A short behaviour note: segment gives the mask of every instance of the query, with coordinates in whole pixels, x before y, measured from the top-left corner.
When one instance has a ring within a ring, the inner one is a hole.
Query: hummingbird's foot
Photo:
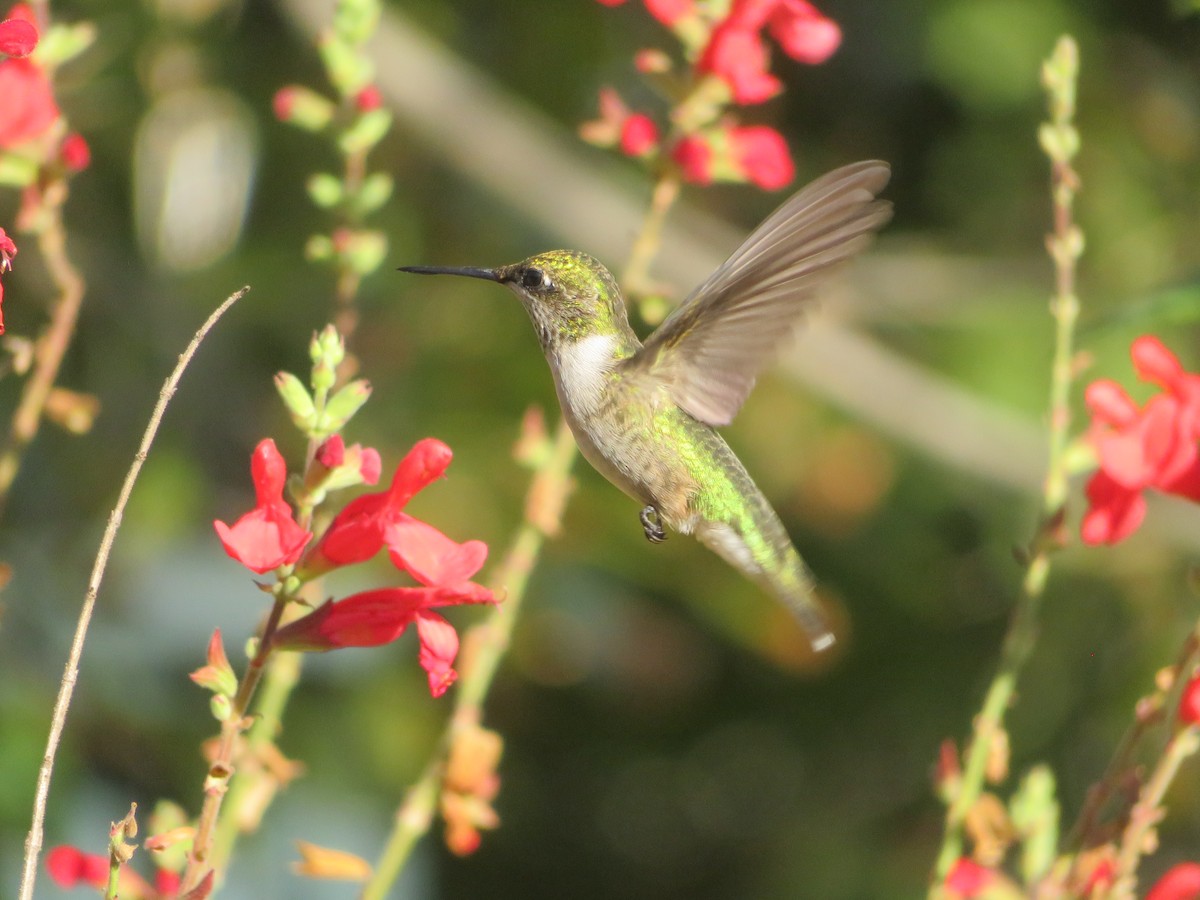
[[[666,540],[666,534],[661,522],[660,514],[654,505],[648,505],[641,510],[640,519],[646,538],[653,543],[660,543]]]

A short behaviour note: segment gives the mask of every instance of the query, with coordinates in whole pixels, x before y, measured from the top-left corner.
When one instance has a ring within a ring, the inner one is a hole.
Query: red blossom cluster
[[[50,849],[45,862],[49,877],[58,885],[65,888],[84,886],[103,888],[108,884],[110,860],[107,855],[86,853],[71,845],[61,845]],[[163,868],[157,869],[153,886],[132,869],[122,866],[117,886],[121,897],[131,900],[168,900],[177,896],[181,885],[179,873]]]
[[[1140,407],[1117,382],[1105,379],[1091,383],[1084,394],[1093,419],[1087,438],[1098,455],[1099,467],[1086,486],[1089,507],[1082,521],[1082,539],[1088,544],[1114,544],[1130,536],[1140,525],[1146,513],[1145,490],[1150,489],[1200,501],[1200,375],[1186,372],[1177,359],[1155,336],[1142,336],[1132,344],[1131,355],[1137,376],[1163,389]]]
[[[69,169],[77,170],[86,166],[89,160],[87,145],[79,135],[65,135],[53,127],[60,121],[61,113],[56,103],[48,71],[38,60],[31,57],[40,38],[34,14],[26,4],[18,4],[10,10],[6,19],[0,22],[0,53],[6,57],[0,60],[0,96],[5,100],[0,106],[0,151],[15,151],[24,153],[36,144],[35,155],[41,160],[56,159]],[[48,152],[43,143],[48,140],[53,143]]]
[[[770,126],[742,126],[723,112],[724,106],[759,104],[779,94],[783,84],[770,70],[770,54],[764,34],[769,34],[789,58],[815,65],[827,60],[841,43],[840,27],[805,0],[734,0],[728,10],[719,16],[698,0],[643,0],[648,11],[680,39],[691,68],[672,115],[673,131],[664,139],[651,116],[629,110],[610,88],[600,92],[600,119],[583,126],[584,138],[603,146],[618,146],[624,154],[652,161],[669,160],[685,180],[704,185],[719,181],[748,181],[770,191],[784,187],[794,179],[794,166],[784,138]],[[636,67],[643,73],[657,77],[671,72],[671,60],[661,52],[645,49],[637,54]],[[619,6],[626,0],[598,0],[606,6]]]
[[[34,14],[24,3],[13,6],[0,25],[0,156],[17,163],[6,167],[5,183],[27,188],[23,208],[27,209],[37,204],[37,192],[34,186],[39,165],[54,164],[68,171],[80,171],[90,163],[90,151],[84,139],[77,134],[64,134],[61,113],[56,103],[48,71],[38,60],[31,57],[37,47],[40,37]],[[16,247],[4,229],[0,227],[0,275],[11,269]],[[0,334],[4,333],[3,315],[0,309]],[[3,286],[0,282],[0,304],[3,300]]]
[[[273,633],[271,647],[286,650],[323,651],[346,647],[378,646],[399,638],[410,624],[415,624],[420,642],[419,664],[427,671],[432,696],[441,696],[457,677],[453,665],[458,649],[458,637],[451,624],[432,610],[447,605],[494,603],[496,598],[490,590],[470,580],[486,561],[487,546],[479,541],[457,542],[403,511],[410,498],[444,474],[453,456],[449,447],[433,438],[419,441],[398,465],[389,488],[351,500],[314,543],[313,534],[298,523],[283,494],[287,478],[286,464],[272,440],[264,439],[256,448],[250,461],[257,505],[231,525],[218,521],[213,524],[228,554],[259,575],[286,566],[295,566],[294,575],[306,580],[343,566],[364,562],[386,547],[393,564],[420,585],[379,588],[331,601]],[[357,445],[347,448],[337,434],[321,445],[314,462],[325,477],[346,468],[354,469],[356,483],[375,484],[380,478],[380,457],[375,450]]]

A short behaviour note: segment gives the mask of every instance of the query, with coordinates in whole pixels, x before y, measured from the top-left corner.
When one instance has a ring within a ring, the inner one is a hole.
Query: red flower
[[[375,555],[384,545],[386,531],[390,525],[409,518],[402,510],[412,497],[443,474],[452,459],[452,450],[436,439],[424,439],[414,446],[397,467],[389,490],[361,496],[351,502],[337,516],[303,562],[303,567],[307,574],[317,574],[341,566],[365,561]]]
[[[964,898],[976,897],[991,883],[994,873],[989,869],[968,858],[963,857],[957,860],[947,874],[944,885],[948,892],[953,896]]]
[[[745,104],[760,103],[778,94],[782,88],[782,83],[770,73],[767,49],[757,29],[738,27],[733,13],[729,18],[716,27],[696,66],[698,72],[714,74],[726,82],[736,103]]]
[[[805,0],[781,0],[770,15],[768,25],[771,34],[789,56],[797,61],[809,64],[820,64],[827,60],[840,45],[841,33],[839,26],[832,20],[822,14],[810,3]]]
[[[1200,435],[1200,376],[1185,372],[1174,355],[1154,336],[1143,336],[1134,342],[1131,353],[1138,377],[1161,386],[1165,392],[1154,397],[1140,409],[1119,384],[1105,379],[1090,384],[1084,396],[1094,419],[1088,436],[1098,454],[1100,466],[1085,488],[1090,505],[1081,525],[1082,538],[1088,544],[1116,543],[1134,533],[1144,517],[1147,504],[1141,492],[1150,488],[1200,501],[1200,455],[1197,451],[1197,440]]]
[[[90,149],[85,139],[77,133],[72,133],[65,137],[60,148],[60,156],[65,167],[69,170],[75,172],[84,171],[91,163]]]
[[[379,108],[382,104],[382,96],[377,86],[373,85],[368,85],[361,89],[355,97],[355,105],[357,110],[361,112],[367,112]]]
[[[0,106],[0,149],[12,148],[42,135],[59,116],[49,80],[42,69],[29,60],[10,57],[0,61],[0,96],[5,100]]]
[[[733,127],[728,134],[731,153],[736,166],[749,181],[767,190],[777,190],[788,185],[794,179],[795,169],[786,142],[781,134],[768,126]]]
[[[440,697],[458,676],[452,666],[458,650],[458,637],[451,624],[431,609],[441,606],[497,602],[492,592],[480,585],[468,581],[456,585],[440,587],[392,587],[363,592],[339,600],[326,603],[313,612],[277,631],[272,640],[272,645],[279,649],[321,652],[346,647],[370,647],[389,643],[399,638],[410,624],[416,623],[420,648],[418,662],[427,673],[431,696]]]
[[[50,850],[46,858],[46,868],[52,880],[61,887],[73,887],[80,884],[102,887],[107,884],[110,864],[107,856],[95,854],[87,854],[70,845],[61,845]]]
[[[341,435],[335,434],[322,443],[318,449],[315,458],[325,469],[332,470],[345,466],[350,467],[352,472],[356,471],[361,483],[372,485],[377,483],[381,474],[382,462],[378,451],[372,448],[364,448],[357,443],[347,448]]]
[[[765,26],[787,54],[798,61],[813,64],[824,62],[840,44],[841,34],[837,24],[823,15],[805,0],[735,0],[728,16],[714,29],[697,65],[697,71],[712,73],[726,82],[732,92],[734,101],[740,104],[759,103],[777,94],[782,86],[780,81],[769,73],[769,57],[760,32]]]
[[[1184,725],[1195,725],[1200,724],[1200,675],[1192,677],[1186,685],[1181,695],[1178,711],[1179,721]]]
[[[1176,865],[1166,872],[1155,884],[1146,895],[1145,900],[1200,900],[1200,865],[1192,861]]]
[[[659,136],[657,127],[653,120],[644,114],[636,113],[628,116],[622,124],[620,138],[620,145],[622,152],[629,156],[642,156],[650,153],[656,148]]]
[[[0,53],[13,57],[24,57],[29,55],[35,47],[39,38],[38,31],[34,23],[23,17],[13,17],[0,22]]]
[[[455,542],[431,526],[404,514],[384,524],[382,541],[386,543],[393,563],[413,576],[422,587],[395,587],[366,591],[323,606],[276,632],[272,643],[282,649],[322,651],[351,646],[364,647],[388,643],[400,637],[410,624],[416,623],[420,645],[419,663],[428,674],[432,696],[441,696],[457,676],[452,666],[458,650],[458,637],[451,625],[431,609],[448,605],[497,602],[493,592],[469,579],[482,567],[488,553],[483,541]]]
[[[713,167],[714,154],[712,148],[705,139],[697,135],[686,135],[675,144],[671,154],[673,160],[680,167],[681,175],[686,181],[702,185],[711,184],[714,176]]]
[[[264,438],[257,446],[252,456],[251,468],[256,495],[256,506],[231,526],[216,520],[214,526],[227,553],[256,573],[263,574],[283,565],[289,565],[297,561],[313,534],[296,524],[290,506],[282,499],[286,480],[286,465],[273,440]]]

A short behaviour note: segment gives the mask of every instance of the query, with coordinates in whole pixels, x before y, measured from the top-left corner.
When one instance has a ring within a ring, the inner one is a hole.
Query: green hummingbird
[[[562,412],[584,457],[612,483],[643,506],[639,517],[646,537],[653,542],[665,540],[664,524],[677,532],[692,535],[784,603],[800,622],[817,652],[831,646],[836,639],[813,593],[813,580],[778,516],[716,428],[730,423],[779,344],[791,333],[805,307],[832,273],[866,245],[891,215],[891,203],[876,199],[891,174],[885,162],[866,161],[839,168],[801,189],[772,213],[714,273],[698,286],[643,344],[632,330],[619,286],[606,268],[590,255],[572,250],[551,251],[499,268],[408,266],[400,270],[418,274],[450,274],[496,281],[514,291],[530,316],[551,370]]]

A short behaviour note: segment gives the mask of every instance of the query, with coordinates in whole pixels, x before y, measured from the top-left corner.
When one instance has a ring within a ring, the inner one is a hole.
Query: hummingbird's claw
[[[661,519],[658,510],[652,505],[648,505],[641,510],[640,519],[646,538],[653,543],[660,543],[666,540],[666,533],[661,523]]]

